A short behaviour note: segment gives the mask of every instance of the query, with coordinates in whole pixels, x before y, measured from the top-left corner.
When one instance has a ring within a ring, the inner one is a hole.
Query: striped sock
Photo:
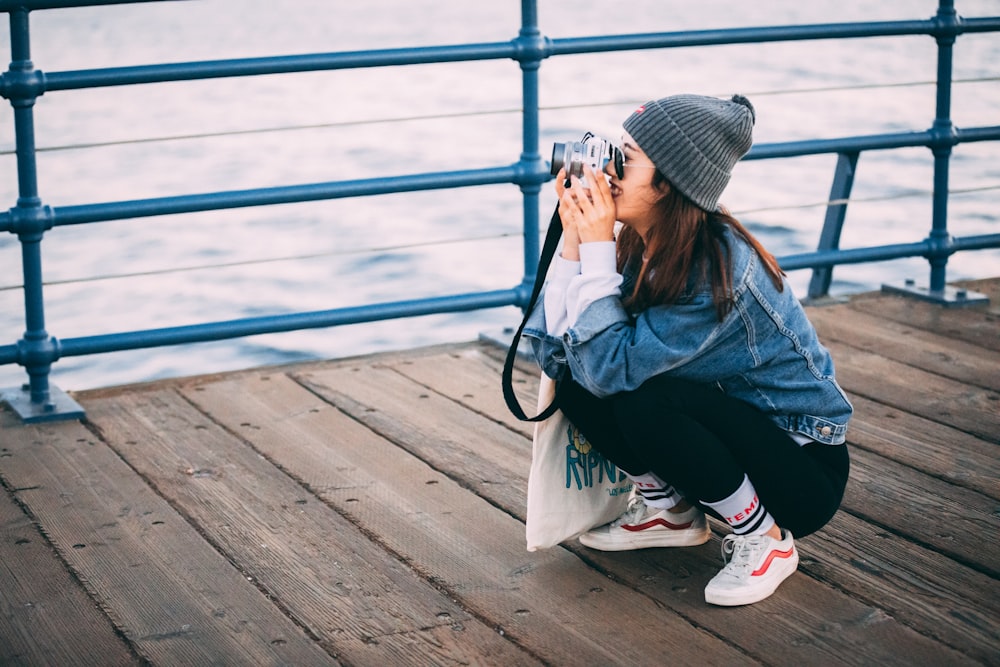
[[[646,505],[658,509],[669,509],[677,505],[682,498],[671,485],[665,482],[652,472],[641,475],[627,475],[634,485],[638,495],[643,499]]]
[[[703,502],[707,506],[715,510],[732,528],[734,533],[739,535],[760,534],[766,533],[775,523],[774,519],[760,503],[755,490],[746,474],[742,483],[738,489],[728,497],[716,502]]]

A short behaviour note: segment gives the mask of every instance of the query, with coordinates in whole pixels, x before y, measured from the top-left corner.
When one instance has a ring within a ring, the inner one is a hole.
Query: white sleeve
[[[567,260],[557,255],[553,260],[544,293],[544,309],[547,332],[551,335],[560,336],[566,332],[572,322],[567,318],[567,309],[566,292],[571,280],[580,273],[580,262]]]
[[[565,304],[567,324],[559,334],[563,334],[568,326],[574,324],[586,308],[594,302],[608,296],[620,296],[620,287],[623,280],[617,270],[615,241],[584,243],[580,245],[580,253],[581,257],[579,274],[571,278],[565,292]]]

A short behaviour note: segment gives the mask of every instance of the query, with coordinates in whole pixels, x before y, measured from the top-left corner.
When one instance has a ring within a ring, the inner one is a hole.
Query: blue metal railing
[[[534,278],[539,250],[539,198],[542,185],[551,178],[539,151],[539,69],[545,59],[568,54],[804,40],[913,35],[933,35],[938,49],[936,114],[930,130],[757,145],[745,159],[756,160],[819,154],[839,155],[818,251],[778,258],[785,269],[814,268],[809,297],[826,295],[833,265],[922,256],[930,261],[930,288],[915,292],[920,296],[946,303],[957,301],[944,282],[948,258],[957,251],[1000,247],[1000,234],[954,238],[947,230],[948,173],[951,148],[961,143],[1000,140],[1000,126],[956,129],[951,121],[952,45],[961,34],[1000,31],[1000,17],[963,19],[956,13],[953,0],[940,0],[937,15],[925,20],[786,26],[550,39],[539,31],[536,0],[521,1],[521,28],[516,38],[503,42],[253,58],[43,73],[31,62],[29,13],[44,9],[123,4],[137,0],[44,1],[0,0],[0,12],[9,13],[12,61],[0,78],[0,94],[13,105],[18,182],[17,205],[0,215],[0,230],[16,234],[21,244],[26,329],[22,340],[0,347],[0,364],[20,364],[28,374],[28,383],[2,395],[26,422],[81,417],[82,408],[49,381],[50,366],[62,357],[217,340],[253,335],[431,314],[526,304]],[[57,207],[46,206],[38,193],[33,105],[46,92],[150,83],[299,72],[497,59],[517,60],[522,71],[522,151],[516,163],[498,167],[136,200]],[[55,227],[170,214],[503,183],[517,184],[522,192],[524,271],[521,283],[509,289],[326,310],[58,340],[45,330],[41,245],[45,232]],[[837,246],[860,152],[918,146],[930,148],[934,157],[933,225],[927,238],[911,243],[842,250]]]

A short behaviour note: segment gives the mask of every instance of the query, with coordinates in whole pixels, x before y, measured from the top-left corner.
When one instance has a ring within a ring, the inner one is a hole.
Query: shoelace
[[[752,536],[730,534],[725,536],[722,543],[722,554],[726,564],[722,570],[738,577],[743,578],[749,575],[760,552],[764,547],[768,540],[767,536]]]
[[[646,507],[645,502],[640,498],[634,497],[629,500],[627,508],[624,513],[612,522],[612,526],[617,527],[623,524],[632,524],[636,523],[637,519],[645,513]]]

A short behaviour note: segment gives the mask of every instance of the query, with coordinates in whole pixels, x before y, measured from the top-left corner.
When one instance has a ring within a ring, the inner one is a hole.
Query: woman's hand
[[[565,168],[558,173],[556,180],[556,192],[559,199],[559,212],[563,230],[563,245],[561,255],[565,260],[576,261],[580,260],[579,248],[580,240],[575,221],[576,217],[567,211],[563,203],[563,198],[567,190],[565,186],[566,178]]]
[[[565,233],[572,229],[579,243],[610,241],[614,241],[615,206],[608,183],[602,174],[598,175],[586,165],[583,173],[591,188],[584,188],[578,177],[571,177],[571,187],[563,187],[564,174],[561,170],[556,192],[560,197],[559,211]]]

